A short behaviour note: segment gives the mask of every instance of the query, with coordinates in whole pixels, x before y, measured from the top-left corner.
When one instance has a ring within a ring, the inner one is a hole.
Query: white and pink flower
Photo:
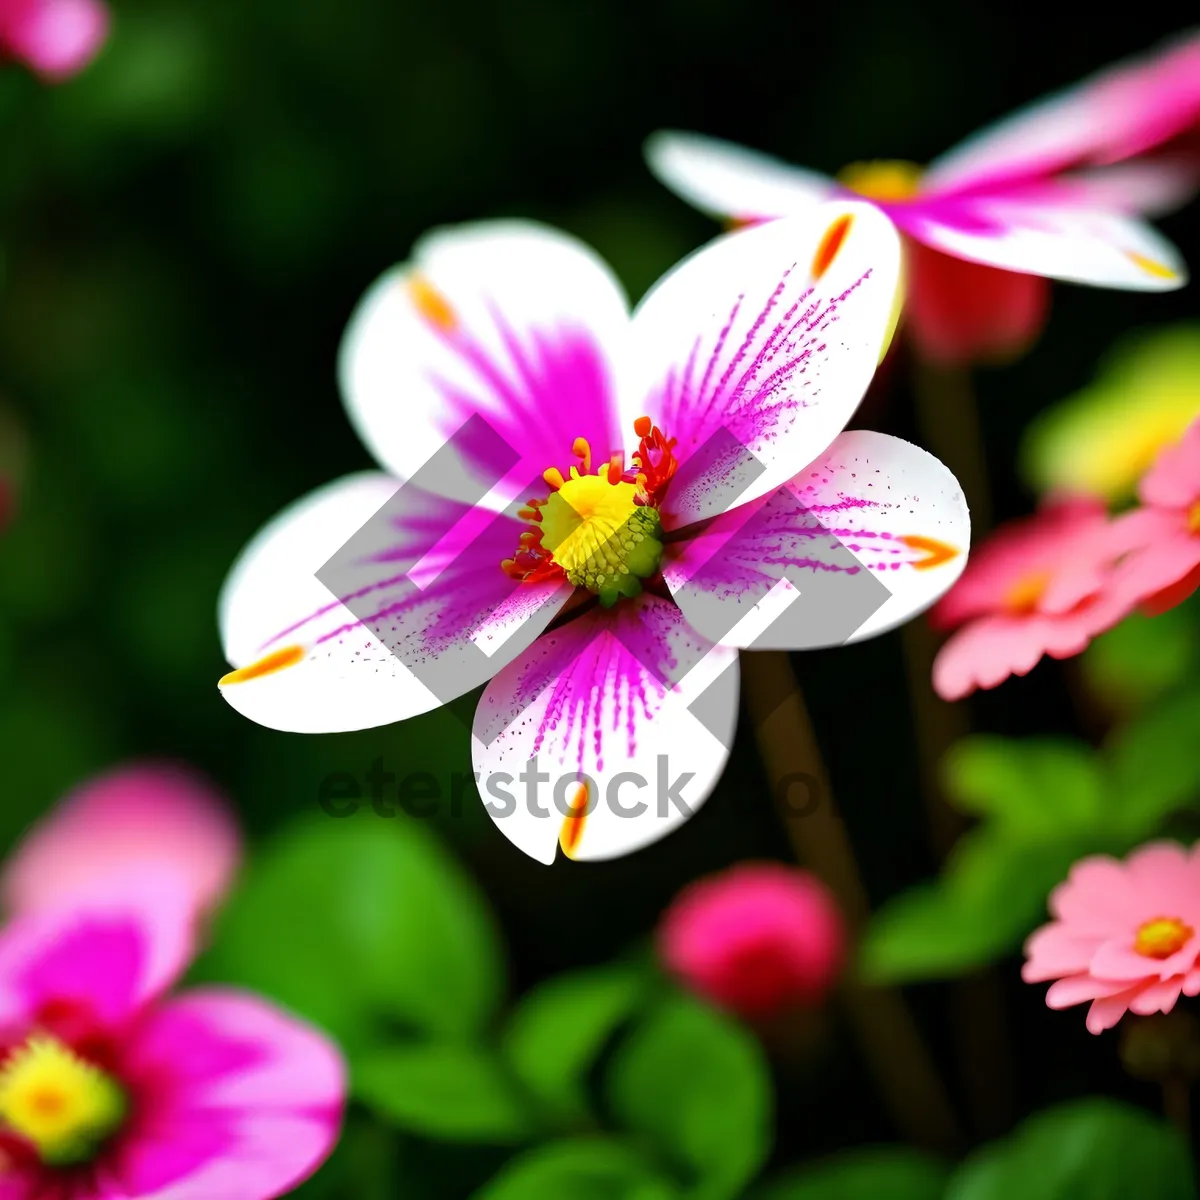
[[[1142,219],[1175,208],[1193,193],[1199,176],[1195,159],[1162,149],[1200,119],[1200,35],[1192,35],[1045,99],[975,135],[922,170],[914,164],[892,161],[853,164],[834,179],[723,141],[689,133],[660,132],[647,143],[647,158],[656,176],[691,204],[740,225],[800,214],[832,196],[851,192],[871,198],[904,234],[909,260],[908,330],[927,357],[952,361],[1012,353],[1030,340],[1042,326],[1048,304],[1047,278],[1140,291],[1182,287],[1187,273],[1178,251]]]
[[[828,609],[844,599],[840,623],[814,619],[786,645],[835,644],[884,632],[924,609],[955,581],[966,559],[970,524],[960,488],[946,469],[923,450],[884,434],[844,430],[891,336],[900,271],[900,243],[888,220],[867,204],[837,201],[801,218],[718,239],[664,276],[631,315],[608,268],[575,239],[535,224],[504,222],[441,230],[418,243],[412,261],[386,274],[363,299],[342,345],[341,380],[351,418],[385,470],[342,478],[286,509],[253,540],[233,569],[220,601],[221,629],[232,670],[220,683],[225,699],[246,716],[278,730],[314,732],[367,728],[409,718],[452,699],[411,668],[424,660],[451,667],[457,695],[488,681],[474,719],[473,758],[490,814],[510,841],[538,860],[611,858],[649,844],[691,815],[712,789],[726,761],[738,704],[737,648],[775,644],[763,624],[810,581]],[[359,530],[346,590],[333,597],[315,574]],[[639,803],[637,780],[654,787],[669,755],[676,803]],[[430,480],[422,464],[456,446],[453,468]],[[460,437],[479,417],[496,440]],[[503,778],[524,796],[502,795]],[[860,604],[864,584],[879,597]]]

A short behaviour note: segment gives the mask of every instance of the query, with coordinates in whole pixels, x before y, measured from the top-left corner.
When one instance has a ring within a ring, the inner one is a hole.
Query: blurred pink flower
[[[1095,1035],[1117,1023],[1127,1010],[1140,1015],[1171,1011],[1181,993],[1194,997],[1200,990],[1200,845],[1188,850],[1175,843],[1159,842],[1142,846],[1122,862],[1101,855],[1076,862],[1067,880],[1050,895],[1050,909],[1055,921],[1034,933],[1027,942],[1023,978],[1030,983],[1055,980],[1047,994],[1047,1004],[1055,1010],[1091,1001],[1086,1027]]]
[[[1053,501],[1032,517],[1012,522],[998,530],[972,555],[962,577],[932,611],[931,620],[943,629],[961,626],[939,651],[933,666],[933,687],[943,699],[958,700],[978,688],[993,688],[1013,674],[1026,675],[1045,654],[1061,659],[1080,653],[1094,636],[1126,617],[1135,603],[1113,589],[1114,566],[1128,545],[1101,502],[1089,498]]]
[[[240,854],[238,830],[223,798],[210,783],[189,769],[168,763],[145,762],[120,768],[89,780],[28,834],[0,875],[0,896],[8,913],[25,912],[58,904],[93,886],[149,867],[170,872],[201,911],[218,903],[232,879]]]
[[[0,0],[0,51],[21,61],[49,81],[62,81],[83,69],[97,54],[107,35],[109,23],[108,8],[99,0]]]
[[[0,934],[0,1198],[13,1200],[269,1200],[291,1190],[324,1160],[337,1138],[347,1086],[339,1052],[322,1034],[256,996],[228,988],[198,987],[175,997],[166,995],[195,954],[197,902],[213,899],[229,875],[232,827],[205,786],[177,769],[145,767],[112,775],[83,790],[19,849],[7,882],[10,897],[22,909]],[[188,829],[206,867],[191,872],[181,858]],[[162,831],[162,859],[151,854],[156,832]],[[86,837],[96,849],[97,863],[87,863]],[[62,847],[63,867],[56,876],[55,846]],[[32,878],[40,868],[52,873],[49,880]],[[224,855],[218,868],[213,846]]]
[[[1189,597],[1200,585],[1200,419],[1190,426],[1179,443],[1163,450],[1138,486],[1142,506],[1117,519],[1122,538],[1136,546],[1121,565],[1116,586],[1136,604],[1152,615],[1166,611]]]
[[[832,987],[845,957],[846,934],[842,917],[830,893],[818,879],[800,870],[773,863],[741,864],[690,885],[675,899],[664,918],[658,934],[659,955],[665,967],[701,995],[748,1018],[764,1019],[793,1007],[810,1007],[818,1004]]]
[[[1200,119],[1200,34],[1191,33],[1150,54],[1119,65],[1038,102],[970,138],[923,169],[903,161],[854,163],[834,179],[725,142],[689,133],[657,133],[647,145],[647,157],[654,173],[690,203],[739,225],[799,214],[823,199],[850,191],[873,200],[905,235],[909,268],[908,331],[925,357],[950,362],[1006,356],[1022,349],[1041,329],[1049,302],[1048,278],[1142,291],[1181,287],[1187,274],[1179,253],[1142,218],[1171,210],[1193,194],[1200,174],[1195,155],[1183,146],[1183,137]]]

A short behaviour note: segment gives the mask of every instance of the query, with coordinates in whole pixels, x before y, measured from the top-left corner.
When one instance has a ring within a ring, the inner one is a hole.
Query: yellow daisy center
[[[869,199],[884,202],[909,200],[918,193],[922,170],[917,164],[901,160],[875,160],[849,164],[838,173],[837,179],[852,191]]]
[[[1194,930],[1179,919],[1161,917],[1145,922],[1138,930],[1134,944],[1135,952],[1143,956],[1160,960],[1167,959],[1184,947],[1194,934]]]
[[[1200,502],[1197,502],[1190,510],[1188,518],[1188,528],[1190,533],[1195,534],[1200,534]]]
[[[44,1164],[62,1166],[90,1161],[102,1142],[120,1126],[128,1108],[123,1090],[109,1075],[87,1062],[54,1037],[35,1035],[10,1053],[0,1069],[0,1119],[11,1130],[32,1142]]]
[[[1035,610],[1050,581],[1050,572],[1032,572],[1023,577],[1010,587],[1004,596],[1004,607],[1012,614],[1028,614]]]

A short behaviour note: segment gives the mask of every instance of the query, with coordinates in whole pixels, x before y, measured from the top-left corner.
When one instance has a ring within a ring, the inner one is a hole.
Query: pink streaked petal
[[[1060,979],[1049,988],[1046,995],[1046,1003],[1049,1008],[1059,1010],[1089,1001],[1111,997],[1128,990],[1128,982],[1099,979],[1089,975],[1077,975]]]
[[[1139,496],[1144,504],[1162,508],[1186,509],[1200,501],[1200,420],[1190,426],[1179,443],[1160,452],[1154,464],[1139,483]]]
[[[1027,348],[1039,334],[1049,312],[1050,284],[1042,277],[987,267],[941,252],[912,239],[906,239],[909,283],[904,315],[905,329],[926,359],[949,364],[1007,360]]]
[[[690,132],[660,131],[651,136],[644,149],[649,170],[665,185],[689,203],[715,217],[746,221],[800,215],[835,194],[839,186],[830,178],[736,144]]]
[[[926,178],[927,189],[940,191],[1016,179],[1028,179],[1089,162],[1111,163],[1137,155],[1185,130],[1200,113],[1200,35],[1190,33],[1116,65],[1029,106],[978,133],[933,162]]]
[[[1171,212],[1188,201],[1200,185],[1200,165],[1189,156],[1164,155],[1079,172],[1064,176],[1047,185],[1070,204],[1146,216],[1155,216]]]
[[[539,862],[552,862],[560,844],[569,856],[582,860],[616,858],[656,841],[692,815],[706,799],[725,765],[736,719],[738,688],[736,651],[712,645],[693,631],[675,605],[647,594],[606,611],[597,608],[548,633],[495,677],[481,696],[473,727],[473,759],[488,812],[508,839]],[[586,775],[588,814],[581,820],[572,816]]]
[[[0,15],[3,24],[0,41],[12,55],[22,60],[49,81],[62,81],[77,73],[91,61],[104,43],[109,28],[109,14],[106,6],[98,0],[18,0],[7,5],[8,11]]]
[[[646,413],[676,444],[680,466],[665,503],[664,528],[677,529],[773,491],[825,450],[848,421],[868,385],[892,329],[900,270],[899,238],[889,220],[873,206],[846,202],[820,204],[808,217],[786,218],[715,240],[669,272],[640,303],[633,320],[634,362],[629,388],[622,395],[623,425]]]
[[[116,1028],[177,980],[194,953],[195,910],[193,893],[170,873],[146,867],[135,876],[127,876],[90,889],[86,900],[16,918],[0,935],[0,1023],[17,1023],[34,1018],[48,1006],[73,1005],[87,1011],[101,1029]]]
[[[1187,268],[1178,250],[1145,222],[1125,214],[1021,196],[986,193],[945,199],[934,198],[909,205],[902,228],[910,236],[939,251],[983,265],[1078,283],[1140,291],[1177,290],[1187,282]]]
[[[375,472],[339,479],[282,512],[255,537],[231,570],[220,599],[221,628],[227,657],[240,670],[222,680],[222,695],[240,712],[269,727],[300,732],[328,732],[371,727],[397,721],[440,705],[480,684],[529,645],[571,592],[559,583],[517,584],[499,566],[516,552],[525,525],[514,518],[446,499]],[[336,554],[340,593],[336,598],[316,576]]]
[[[930,454],[900,439],[866,430],[841,433],[829,450],[776,493],[722,515],[695,536],[672,543],[663,576],[691,625],[706,636],[727,645],[800,649],[839,644],[878,635],[912,618],[952,585],[965,564],[970,535],[969,516],[961,489],[949,471]],[[791,612],[769,630],[762,627],[771,617],[742,626],[738,622],[785,578],[791,583]],[[863,585],[867,575],[883,586]]]
[[[1096,937],[1081,936],[1074,928],[1055,923],[1043,927],[1030,936],[1023,949],[1027,959],[1022,970],[1022,979],[1028,983],[1037,983],[1087,971],[1099,943]]]
[[[518,457],[515,467],[493,448],[473,443],[461,447],[458,470],[445,470],[426,487],[457,499],[471,499],[471,481],[483,481],[484,490],[509,470],[523,484],[551,466],[568,469],[575,438],[586,437],[599,464],[626,447],[616,421],[616,363],[622,361],[628,330],[628,308],[620,287],[605,264],[590,249],[567,234],[531,222],[500,221],[446,228],[428,235],[415,245],[411,261],[386,273],[365,295],[348,326],[340,352],[339,375],[349,415],[376,459],[400,479],[409,479],[472,415],[482,415]]]
[[[1007,523],[973,551],[969,563],[960,580],[934,610],[935,623],[947,629],[973,618],[1003,611],[1008,593],[1031,577],[1046,576],[1052,584],[1058,576],[1082,571],[1089,582],[1094,580],[1093,564],[1108,525],[1105,507],[1099,500],[1079,497],[1049,504],[1034,516]]]
[[[1094,1000],[1089,1009],[1086,1020],[1086,1027],[1092,1034],[1097,1035],[1116,1025],[1129,1009],[1129,1005],[1140,989],[1135,987],[1112,995]]]
[[[6,865],[0,881],[6,910],[16,914],[59,904],[113,878],[154,865],[170,871],[190,892],[198,909],[211,908],[226,891],[240,857],[240,835],[225,800],[207,780],[182,765],[146,762],[129,765],[90,780],[26,836]]]

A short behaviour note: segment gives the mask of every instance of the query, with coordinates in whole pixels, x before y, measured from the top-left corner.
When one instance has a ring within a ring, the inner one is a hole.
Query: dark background
[[[872,156],[927,161],[982,124],[1185,25],[1184,9],[1147,3],[1102,20],[1098,11],[878,2],[828,6],[724,2],[417,5],[384,0],[196,2],[117,3],[113,42],[80,79],[49,90],[15,67],[0,73],[0,240],[5,248],[0,310],[1,457],[23,476],[16,522],[0,544],[0,836],[7,842],[86,773],[132,755],[172,755],[198,764],[230,791],[252,836],[262,836],[295,812],[316,812],[319,781],[331,771],[432,771],[448,788],[451,772],[470,769],[464,709],[358,735],[304,738],[254,727],[219,700],[215,597],[227,568],[259,525],[306,490],[369,463],[343,415],[334,381],[335,349],[359,294],[430,225],[503,215],[540,217],[584,237],[612,262],[634,298],[715,226],[661,188],[642,166],[642,139],[666,125],[726,136],[825,171]],[[509,939],[518,989],[551,971],[619,953],[646,935],[683,882],[742,857],[788,854],[750,738],[744,729],[720,786],[696,820],[661,844],[614,864],[540,866],[511,847],[472,799],[440,822],[497,907]],[[876,901],[930,872],[899,635],[796,659],[838,792]],[[1044,338],[1021,363],[978,373],[977,384],[998,515],[1030,509],[1013,467],[1021,430],[1038,410],[1087,383],[1097,360],[1123,330],[1197,314],[1194,291],[1140,296],[1059,286]],[[1014,960],[1000,968],[1016,1092],[991,1121],[1095,1088],[1155,1102],[1121,1077],[1111,1042],[1095,1044],[1079,1019],[1046,1012],[1040,990],[1021,986]],[[782,1069],[780,1158],[893,1135],[846,1037],[839,1052]],[[975,727],[1016,735],[1072,728],[1062,668],[1045,666],[970,705]],[[902,365],[866,412],[873,427],[912,434],[911,406]],[[944,1061],[955,1053],[946,1010],[953,988],[925,988],[915,996]],[[1200,206],[1160,223],[1193,263],[1200,263]]]

